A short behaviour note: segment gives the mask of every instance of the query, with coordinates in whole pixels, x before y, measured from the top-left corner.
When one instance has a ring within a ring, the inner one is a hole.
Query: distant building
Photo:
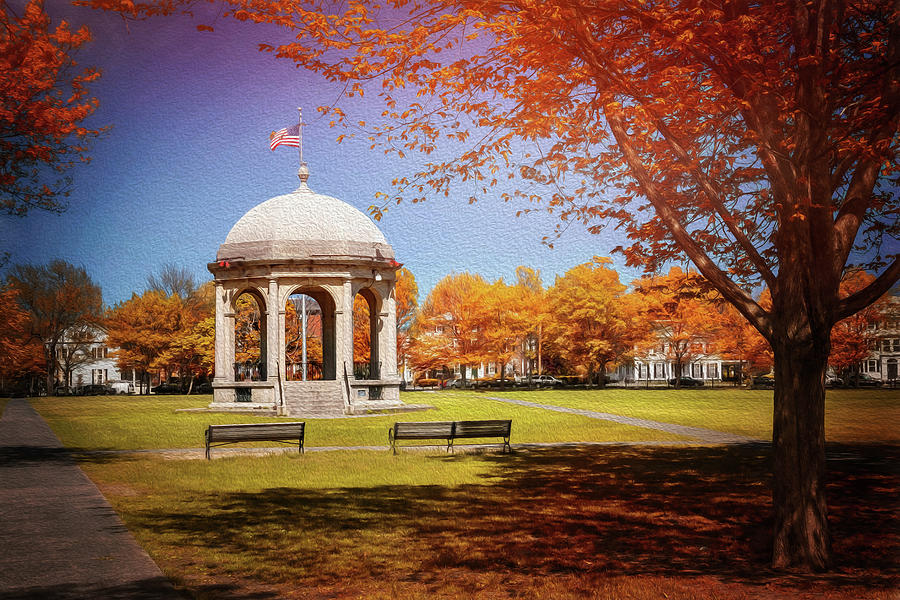
[[[105,383],[123,378],[114,358],[114,352],[106,345],[106,332],[101,326],[91,326],[68,331],[56,348],[57,368],[55,379],[59,386],[79,387],[85,385]]]
[[[886,382],[896,382],[900,377],[900,296],[894,295],[889,300],[885,308],[882,312],[882,317],[878,322],[871,324],[871,351],[869,357],[860,364],[860,371],[876,379]]]

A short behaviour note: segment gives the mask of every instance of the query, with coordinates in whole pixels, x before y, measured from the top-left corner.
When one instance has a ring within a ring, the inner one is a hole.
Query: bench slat
[[[206,441],[206,457],[210,459],[210,444],[215,443],[225,444],[246,441],[276,441],[285,442],[293,440],[298,440],[300,452],[303,452],[303,445],[305,429],[305,422],[286,422],[284,423],[264,423],[217,425],[209,425],[205,433]]]
[[[458,421],[455,428],[454,437],[459,438],[498,437],[509,437],[511,429],[511,420],[484,420],[482,421]]]
[[[434,422],[395,422],[393,426],[389,431],[389,442],[395,454],[397,449],[396,440],[441,439],[446,439],[448,443],[448,451],[452,449],[454,438],[476,438],[499,437],[503,438],[504,450],[510,449],[509,440],[511,428],[511,420],[479,420],[477,421]]]

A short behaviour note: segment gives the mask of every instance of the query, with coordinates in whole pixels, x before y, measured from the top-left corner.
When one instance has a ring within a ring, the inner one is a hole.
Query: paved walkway
[[[84,474],[41,417],[22,399],[9,400],[0,422],[0,596],[5,600],[134,599],[175,600],[181,598],[148,555],[141,549],[97,488]]]
[[[486,397],[492,400],[523,406],[579,415],[591,418],[662,431],[693,438],[705,443],[720,444],[748,443],[763,441],[756,438],[695,427],[686,426],[612,414],[581,409],[570,408],[499,397]]]

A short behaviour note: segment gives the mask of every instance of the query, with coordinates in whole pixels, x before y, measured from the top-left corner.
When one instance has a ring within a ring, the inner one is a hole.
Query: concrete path
[[[721,444],[746,443],[763,441],[755,438],[701,428],[680,425],[587,410],[570,408],[499,397],[486,397],[492,400],[523,406],[579,415],[591,418],[662,431],[694,438],[704,443]]]
[[[139,546],[94,484],[86,477],[43,420],[24,399],[9,400],[0,422],[0,595],[4,600],[133,599],[175,600],[182,599],[150,558]]]

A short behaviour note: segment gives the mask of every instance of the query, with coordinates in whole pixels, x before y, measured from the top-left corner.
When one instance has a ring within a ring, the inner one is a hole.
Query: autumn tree
[[[18,380],[25,376],[33,377],[44,374],[46,369],[45,355],[41,341],[32,334],[33,330],[30,314],[20,306],[18,299],[18,291],[11,286],[7,285],[0,288],[0,389],[5,389],[11,380]]]
[[[32,208],[61,212],[65,207],[64,199],[70,192],[71,180],[62,174],[78,163],[87,161],[88,142],[99,134],[99,130],[85,128],[84,121],[98,106],[97,100],[89,95],[88,84],[99,77],[99,72],[91,68],[78,70],[74,52],[92,39],[85,26],[75,32],[65,20],[53,27],[41,0],[29,0],[17,14],[6,2],[0,3],[0,129],[0,213],[23,216]]]
[[[460,364],[464,383],[467,379],[467,366],[482,362],[485,357],[483,326],[485,319],[485,296],[489,287],[487,283],[480,275],[465,272],[446,276],[438,282],[429,294],[416,317],[415,330],[416,334],[411,349],[412,362],[418,369],[430,369]]]
[[[66,338],[67,332],[98,324],[102,317],[102,294],[85,270],[61,260],[55,260],[45,265],[14,265],[7,275],[7,284],[16,290],[18,304],[30,314],[31,335],[42,342],[47,367],[46,390],[53,390],[53,382],[59,370],[58,351]]]
[[[354,297],[353,310],[353,356],[354,368],[357,369],[357,365],[368,365],[371,357],[371,344],[370,307],[368,302],[362,294],[358,294]]]
[[[130,369],[141,373],[142,388],[146,378],[148,392],[150,383],[149,376],[151,369],[156,367],[156,361],[167,349],[179,330],[181,323],[181,303],[176,296],[170,296],[158,291],[147,291],[140,295],[135,294],[128,300],[120,303],[109,310],[104,321],[109,346],[117,348],[115,355],[119,369]]]
[[[528,363],[527,371],[529,375],[536,370],[538,374],[542,373],[542,358],[544,339],[544,329],[550,317],[547,304],[547,295],[542,282],[540,271],[526,266],[518,266],[516,270],[516,285],[521,305],[521,311],[527,322],[526,332],[522,342],[523,352]]]
[[[260,48],[345,84],[348,97],[378,94],[384,105],[383,117],[373,123],[347,117],[346,106],[324,109],[338,123],[366,131],[389,152],[432,154],[422,172],[396,178],[397,190],[373,209],[377,217],[392,199],[442,197],[464,189],[486,197],[503,181],[502,199],[527,198],[532,206],[541,201],[567,224],[579,220],[595,232],[611,221],[625,230],[632,243],[619,249],[630,263],[655,272],[668,261],[691,260],[700,272],[769,342],[775,354],[773,566],[823,570],[832,564],[825,494],[824,377],[833,325],[871,304],[899,279],[900,258],[880,253],[898,233],[896,183],[900,142],[900,12],[890,0],[776,0],[769,2],[682,0],[549,0],[541,2],[503,2],[495,0],[433,0],[338,4],[228,0],[222,13],[240,20],[284,26],[297,36],[294,42]],[[89,4],[137,15],[190,9],[189,0],[85,0]],[[838,288],[846,268],[854,263],[881,270],[871,284],[844,298]],[[759,306],[746,285],[763,283],[772,292],[772,309]],[[433,154],[440,147],[452,155]]]
[[[483,298],[483,321],[477,326],[482,335],[484,356],[496,364],[501,381],[505,379],[506,367],[518,351],[528,334],[534,330],[534,323],[532,319],[532,308],[529,304],[532,290],[524,285],[508,285],[500,278],[486,289]]]
[[[730,304],[725,304],[718,307],[721,312],[716,318],[718,327],[714,330],[711,340],[713,350],[723,358],[738,361],[740,368],[740,379],[736,382],[740,384],[745,375],[751,375],[755,372],[770,372],[773,363],[771,348],[765,338]],[[752,376],[750,380],[752,386]]]
[[[178,373],[183,389],[190,394],[197,377],[208,375],[214,369],[214,289],[211,281],[197,287],[192,277],[185,278],[186,271],[168,267],[163,269],[160,282],[164,284],[157,289],[149,288],[167,297],[169,301],[178,306],[177,325],[169,342],[151,363],[151,367],[164,369],[168,373]],[[173,273],[178,276],[174,279],[168,278],[167,273]],[[186,390],[183,385],[185,380],[189,380]]]
[[[607,366],[618,364],[625,356],[630,356],[636,342],[644,330],[641,305],[637,298],[626,294],[626,286],[619,282],[618,272],[610,268],[611,260],[604,257],[594,257],[593,261],[576,266],[557,279],[547,293],[547,304],[550,315],[547,326],[547,336],[555,350],[567,364],[580,369],[592,384],[596,374],[602,387]]]
[[[718,325],[714,303],[718,299],[717,294],[710,292],[702,279],[697,274],[687,273],[677,266],[671,268],[668,275],[642,278],[634,283],[635,291],[642,296],[646,305],[646,317],[652,326],[652,336],[646,340],[650,346],[657,346],[674,366],[675,387],[680,389],[680,377],[684,374],[683,367],[695,358],[706,355],[708,345],[713,338]]]
[[[837,373],[847,375],[858,374],[860,363],[868,358],[872,347],[876,340],[873,327],[882,319],[882,313],[888,302],[888,296],[883,296],[879,300],[860,311],[838,322],[831,331],[831,352],[828,360],[829,364]],[[874,278],[871,274],[860,271],[850,271],[841,282],[841,294],[847,297],[869,284]]]

